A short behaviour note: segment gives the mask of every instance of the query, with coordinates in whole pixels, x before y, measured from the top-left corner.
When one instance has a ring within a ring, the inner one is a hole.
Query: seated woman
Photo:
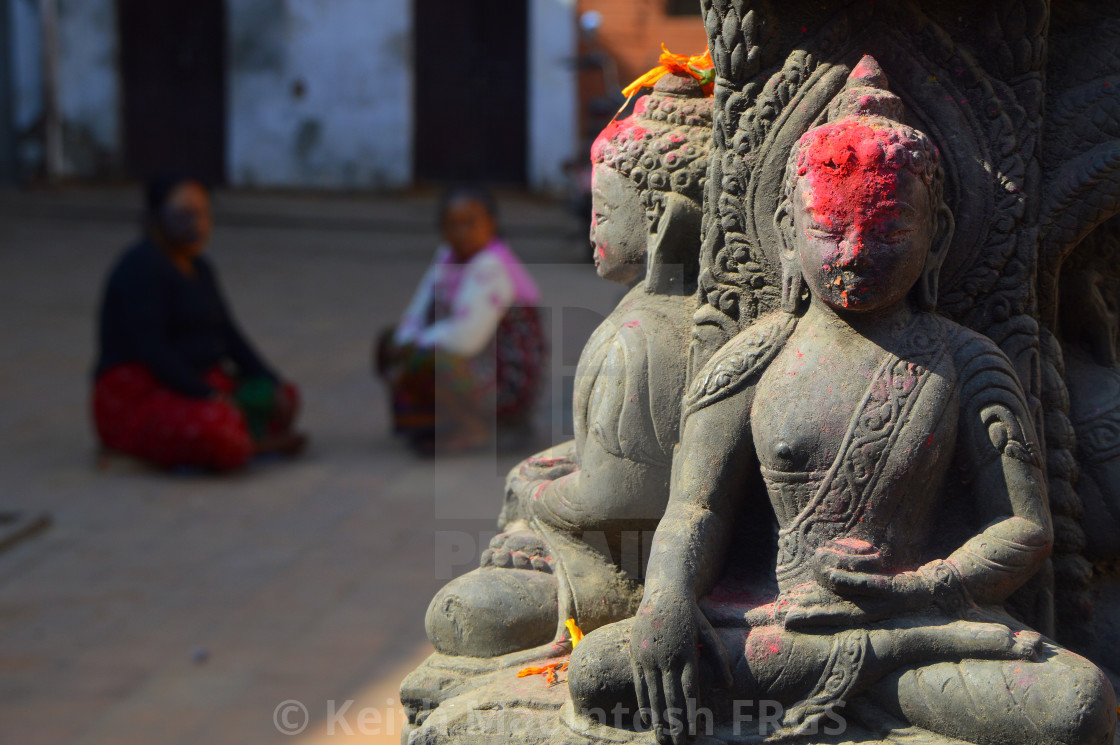
[[[202,255],[212,230],[209,192],[197,181],[182,177],[162,177],[149,184],[147,195],[148,236],[122,254],[108,277],[99,316],[99,352],[93,398],[94,423],[103,446],[165,467],[188,466],[226,470],[238,468],[254,455],[268,452],[295,454],[305,445],[306,437],[292,430],[299,399],[295,386],[283,382],[250,345],[235,322],[219,288],[215,270]]]
[[[442,199],[439,212],[445,244],[441,246],[396,328],[383,333],[377,349],[376,370],[390,390],[395,432],[406,436],[419,452],[469,450],[489,443],[493,423],[512,424],[525,422],[537,394],[544,351],[543,336],[536,307],[540,291],[526,269],[498,235],[495,204],[489,193],[475,187],[450,190]]]

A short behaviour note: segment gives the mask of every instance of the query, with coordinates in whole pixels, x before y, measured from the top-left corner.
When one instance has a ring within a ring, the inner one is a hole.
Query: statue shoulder
[[[982,460],[988,452],[992,457],[998,452],[1030,464],[1041,468],[1041,458],[1030,403],[1014,366],[1008,357],[993,340],[982,334],[942,318],[956,372],[961,410],[965,425],[965,437],[971,442],[970,446]]]
[[[689,390],[684,403],[685,416],[736,394],[752,385],[781,350],[796,326],[797,317],[780,311],[762,317],[723,346],[698,373]]]
[[[1025,402],[1023,387],[1013,364],[1001,348],[989,337],[947,319],[940,318],[960,387],[963,395],[970,397],[982,392],[985,387],[993,384],[1013,392]]]

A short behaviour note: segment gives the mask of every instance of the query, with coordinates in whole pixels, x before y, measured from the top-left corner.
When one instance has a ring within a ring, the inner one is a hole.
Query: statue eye
[[[883,234],[879,237],[883,243],[892,244],[900,243],[908,239],[914,231],[912,228],[901,228],[892,232]]]
[[[834,240],[838,239],[838,235],[826,229],[819,227],[811,226],[806,230],[810,237],[825,240]]]

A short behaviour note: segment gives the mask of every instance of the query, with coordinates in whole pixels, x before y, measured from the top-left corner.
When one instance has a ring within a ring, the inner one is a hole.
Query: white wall
[[[412,28],[411,0],[227,0],[229,48],[227,173],[231,183],[238,186],[287,186],[341,188],[394,187],[412,182]]]
[[[63,123],[63,167],[67,174],[77,176],[104,175],[118,167],[122,145],[120,114],[121,91],[118,70],[118,42],[115,0],[58,0],[60,58],[58,74],[60,112]]]
[[[529,111],[529,146],[528,171],[530,184],[535,190],[562,191],[565,177],[562,165],[574,157],[578,141],[576,108],[578,104],[576,73],[572,65],[577,49],[577,20],[574,0],[529,0],[529,48],[530,61],[528,107]]]
[[[77,177],[101,177],[115,172],[119,166],[122,144],[120,113],[121,94],[117,66],[118,51],[115,0],[55,0],[58,14],[58,39],[60,54],[58,69],[58,104],[63,126],[62,175]],[[24,136],[17,155],[23,169],[30,172],[42,162],[43,154],[39,136],[27,136],[43,115],[43,42],[38,0],[10,0],[14,102],[13,117],[16,132]]]
[[[32,127],[42,112],[42,66],[41,61],[42,49],[37,0],[9,0],[11,39],[11,53],[13,97],[13,117],[15,128],[21,132]]]

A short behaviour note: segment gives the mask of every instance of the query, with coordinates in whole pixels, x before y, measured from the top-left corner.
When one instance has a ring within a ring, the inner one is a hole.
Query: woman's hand
[[[632,670],[642,722],[652,727],[659,743],[677,745],[687,741],[695,729],[698,701],[699,661],[701,654],[705,655],[720,678],[719,683],[728,688],[733,682],[726,651],[711,625],[694,601],[685,592],[653,591],[644,600],[633,621],[630,646]]]

